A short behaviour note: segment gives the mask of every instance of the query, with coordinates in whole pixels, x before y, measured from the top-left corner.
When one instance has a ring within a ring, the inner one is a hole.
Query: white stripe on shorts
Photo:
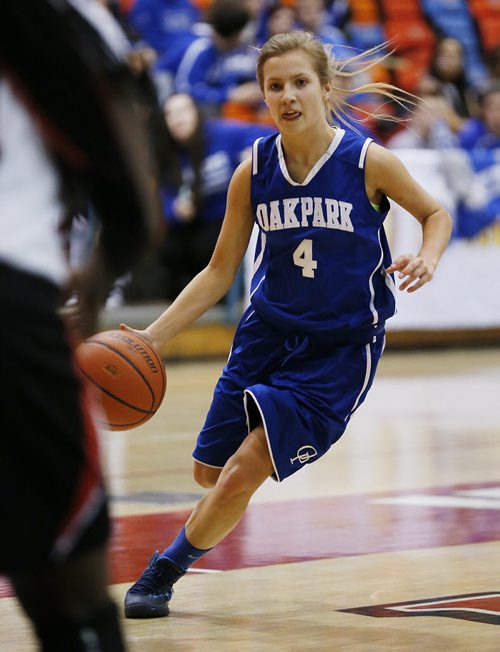
[[[247,428],[250,433],[250,421],[247,402],[248,400],[248,396],[251,396],[253,400],[259,411],[261,417],[264,430],[267,442],[269,453],[274,469],[275,479],[280,483],[280,478],[274,458],[269,436],[264,414],[254,394],[250,390],[246,389],[244,391],[244,407],[246,415]]]

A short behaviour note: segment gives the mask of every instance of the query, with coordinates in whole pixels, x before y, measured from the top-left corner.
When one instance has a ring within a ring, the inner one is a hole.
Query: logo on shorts
[[[375,605],[351,609],[344,609],[340,611],[362,615],[376,617],[441,616],[491,624],[500,625],[500,592],[495,592],[480,593],[452,596],[402,603]]]
[[[298,449],[297,454],[295,458],[289,458],[292,464],[298,460],[302,464],[307,463],[311,459],[317,456],[318,454],[316,450],[313,446],[309,445],[305,445]]]

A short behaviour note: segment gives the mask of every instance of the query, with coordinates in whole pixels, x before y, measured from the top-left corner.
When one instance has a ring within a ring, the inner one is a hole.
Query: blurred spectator
[[[399,131],[386,142],[387,147],[393,149],[401,148],[430,149],[442,149],[457,146],[457,137],[450,128],[445,116],[450,110],[447,100],[438,93],[426,95],[421,95],[420,100],[407,121],[402,123],[403,128]]]
[[[480,116],[476,118],[471,118],[465,122],[459,134],[459,142],[462,147],[469,149],[476,148],[489,149],[500,148],[500,81],[495,81],[479,95]]]
[[[258,43],[263,43],[276,34],[285,33],[293,30],[295,23],[295,13],[292,8],[279,4],[274,4],[265,11],[265,28]]]
[[[436,50],[429,72],[429,76],[438,82],[442,95],[447,99],[456,116],[453,124],[449,124],[455,132],[459,129],[464,119],[469,118],[474,112],[474,95],[468,84],[466,79],[463,47],[457,39],[451,38],[444,38],[437,43]]]
[[[255,78],[255,64],[257,51],[243,41],[243,33],[250,20],[250,12],[239,0],[214,0],[206,18],[214,30],[210,38],[200,38],[188,48],[181,62],[176,79],[176,91],[184,93],[188,93],[214,117],[222,113],[227,117],[236,117],[249,120],[254,119],[256,109],[262,102],[262,96]]]
[[[339,111],[339,115],[343,115],[343,121],[336,119],[339,127],[343,129],[347,128],[352,129],[366,137],[372,138],[376,142],[380,142],[380,137],[375,133],[376,121],[367,113],[372,113],[376,114],[378,108],[381,104],[380,97],[373,94],[356,92],[355,88],[371,81],[363,72],[354,76],[349,73],[346,75],[342,75],[337,72],[333,79],[333,84],[334,92],[341,93],[346,92],[350,93],[346,99],[348,103],[346,106],[348,113]]]
[[[326,0],[325,4],[325,8],[328,14],[330,23],[338,28],[343,29],[346,25],[350,17],[351,12],[349,0]]]
[[[183,42],[190,36],[193,24],[200,20],[200,11],[188,0],[137,0],[128,14],[128,24],[136,30],[137,34],[159,53],[168,52],[175,58],[178,49],[183,47]]]
[[[270,128],[242,123],[218,120],[205,120],[192,98],[186,94],[174,94],[167,99],[164,105],[165,120],[172,143],[171,150],[177,157],[178,164],[172,166],[163,194],[165,216],[169,227],[163,250],[161,263],[167,274],[166,284],[167,298],[174,298],[193,277],[209,262],[218,236],[225,212],[227,190],[231,176],[257,137],[274,132]]]
[[[491,80],[500,80],[500,45],[491,51],[489,55],[487,60],[487,64],[489,76]]]
[[[192,42],[201,36],[203,32],[200,11],[188,0],[137,0],[127,17],[129,26],[142,41],[138,42],[131,57],[133,67],[151,67],[160,98],[165,97],[173,91],[174,79],[179,65],[186,50]]]
[[[346,58],[353,55],[352,51],[348,52],[344,46],[348,45],[347,40],[344,34],[340,29],[329,24],[329,17],[325,5],[325,0],[296,0],[295,4],[296,18],[297,20],[295,28],[304,30],[312,33],[322,41],[332,46],[332,51],[338,58]]]
[[[243,34],[242,39],[245,43],[261,44],[266,30],[266,17],[269,7],[275,4],[274,0],[242,0],[241,4],[246,8],[249,14],[249,20]]]

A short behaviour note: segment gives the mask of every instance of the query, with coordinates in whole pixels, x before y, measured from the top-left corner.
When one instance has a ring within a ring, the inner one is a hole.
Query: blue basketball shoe
[[[173,584],[187,572],[167,558],[159,555],[157,550],[141,576],[126,593],[124,604],[125,618],[151,618],[168,616],[169,612],[168,604],[173,594]]]

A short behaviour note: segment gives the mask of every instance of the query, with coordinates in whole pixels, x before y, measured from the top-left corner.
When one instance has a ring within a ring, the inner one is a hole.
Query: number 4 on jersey
[[[294,264],[302,268],[302,276],[309,278],[314,278],[315,274],[314,270],[317,269],[318,262],[313,259],[312,247],[313,241],[310,239],[303,239],[293,253],[293,260]]]

